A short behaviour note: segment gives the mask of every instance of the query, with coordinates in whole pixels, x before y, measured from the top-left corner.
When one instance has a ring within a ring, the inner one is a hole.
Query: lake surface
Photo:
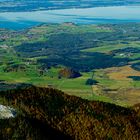
[[[140,6],[113,6],[111,7],[101,7],[91,8],[73,9],[53,10],[42,11],[22,12],[4,12],[0,13],[0,26],[1,28],[20,29],[28,28],[42,23],[55,23],[72,22],[78,24],[95,24],[114,23],[119,23],[136,22],[140,22]]]

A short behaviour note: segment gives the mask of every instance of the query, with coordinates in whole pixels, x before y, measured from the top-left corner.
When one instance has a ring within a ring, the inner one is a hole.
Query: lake
[[[110,7],[106,7],[86,8],[72,9],[52,10],[42,11],[22,12],[4,12],[0,13],[0,28],[18,29],[22,29],[27,28],[43,23],[55,23],[72,22],[78,24],[96,24],[115,23],[121,23],[136,22],[140,22],[140,6],[112,6]]]

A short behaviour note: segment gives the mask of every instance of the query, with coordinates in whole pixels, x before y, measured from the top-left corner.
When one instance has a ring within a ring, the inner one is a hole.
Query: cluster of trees
[[[91,79],[87,79],[86,84],[87,85],[96,85],[98,82],[97,81],[90,78]]]
[[[140,53],[140,49],[138,48],[128,47],[126,48],[114,50],[111,52],[116,53]]]
[[[61,78],[63,77],[66,78],[77,78],[81,76],[81,74],[77,71],[74,70],[70,68],[65,68],[61,70],[60,70],[58,75],[60,75],[57,77]]]
[[[131,76],[127,77],[130,78],[134,80],[135,81],[140,81],[140,76]]]
[[[106,54],[102,53],[92,53],[81,52],[82,49],[97,47],[98,47],[98,43],[109,40],[110,38],[111,33],[80,33],[82,34],[76,33],[59,33],[61,34],[56,34],[50,35],[47,41],[42,42],[26,43],[22,44],[19,46],[15,47],[15,50],[20,53],[21,57],[31,57],[46,56],[46,58],[38,59],[38,63],[45,64],[49,67],[52,66],[59,65],[63,65],[67,67],[70,67],[78,71],[89,71],[93,69],[104,68],[115,66],[118,66],[127,64],[128,60],[129,59],[118,58],[114,58],[113,55]]]
[[[98,47],[103,45],[112,44],[112,47],[118,43],[118,39],[121,44],[128,44],[128,42],[133,41],[138,41],[140,37],[139,33],[140,29],[140,25],[138,24],[125,24],[117,25],[111,24],[113,25],[104,25],[103,28],[109,28],[111,32],[78,32],[82,27],[75,25],[75,28],[80,29],[76,32],[68,32],[62,25],[58,26],[59,27],[54,26],[55,30],[51,27],[52,31],[53,30],[51,34],[45,34],[43,35],[44,39],[42,42],[36,41],[38,42],[32,41],[32,43],[26,42],[18,46],[15,46],[15,50],[20,54],[20,56],[25,58],[30,57],[36,57],[43,56],[43,58],[38,59],[37,63],[40,63],[49,67],[57,65],[63,65],[67,67],[70,67],[78,71],[89,71],[93,69],[104,68],[116,66],[120,66],[127,65],[129,61],[134,61],[131,59],[127,58],[127,54],[129,57],[129,54],[133,53],[139,53],[140,49],[135,49],[132,47],[125,48],[123,49],[119,49],[107,54],[103,53],[96,53],[88,52],[88,53],[81,51],[81,50],[89,48]],[[126,54],[126,58],[115,58],[114,55],[119,53],[124,53]],[[99,29],[101,27],[102,29],[102,25],[99,25]],[[49,24],[47,27],[49,31]],[[28,34],[28,31],[25,33]],[[37,27],[36,30],[38,30]]]
[[[22,71],[26,71],[27,66],[23,64],[10,64],[12,65],[8,65],[4,68],[4,72],[15,72]]]
[[[27,138],[32,140],[37,139],[43,139],[41,140],[49,139],[58,138],[86,140],[99,139],[138,139],[140,136],[140,126],[138,113],[135,110],[118,106],[112,104],[95,101],[89,101],[76,97],[67,95],[58,90],[35,87],[29,87],[25,89],[10,90],[0,93],[1,98],[4,98],[5,103],[12,105],[20,111],[19,115],[15,118],[11,120],[0,120],[0,134],[1,140],[5,136],[5,140],[14,139],[27,139]]]
[[[140,71],[140,62],[136,63],[135,63],[131,65],[132,68],[138,71]]]
[[[128,61],[128,59],[126,58],[113,58],[113,56],[101,53],[84,53],[81,55],[78,53],[75,55],[73,55],[69,56],[69,54],[63,57],[64,56],[49,58],[43,58],[38,60],[38,63],[45,64],[48,66],[65,65],[63,66],[70,67],[78,71],[88,72],[94,69],[106,68],[116,66],[116,67],[119,66],[127,65]],[[82,56],[83,54],[85,57]]]
[[[7,81],[0,80],[0,91],[6,91],[12,89],[22,89],[33,86],[30,84],[21,83],[17,83],[11,84],[10,82],[10,84],[6,82]]]

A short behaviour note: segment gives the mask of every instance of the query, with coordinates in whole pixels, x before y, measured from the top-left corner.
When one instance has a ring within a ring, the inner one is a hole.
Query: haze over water
[[[94,24],[113,23],[117,23],[136,22],[140,22],[140,6],[113,6],[111,7],[102,7],[90,8],[72,9],[52,10],[41,11],[23,12],[4,12],[0,13],[0,27],[3,28],[18,29],[22,29],[30,27],[37,25],[41,23],[55,23],[72,22],[78,24]]]

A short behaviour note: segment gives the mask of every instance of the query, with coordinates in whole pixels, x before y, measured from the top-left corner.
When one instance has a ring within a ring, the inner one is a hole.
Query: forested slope
[[[15,90],[11,90],[4,92],[0,93],[1,98],[3,98],[4,104],[15,106],[13,107],[20,111],[15,119],[5,120],[0,120],[1,126],[0,124],[1,129],[0,133],[1,139],[7,140],[18,139],[23,140],[27,139],[34,140],[59,139],[57,138],[64,139],[76,139],[85,140],[100,139],[98,140],[105,139],[130,139],[134,140],[135,139],[139,139],[140,135],[140,121],[135,108],[135,110],[129,108],[125,108],[111,104],[95,101],[90,102],[74,96],[70,96],[65,94],[60,91],[54,89],[50,89],[33,87],[30,87],[25,89],[19,90],[20,89]]]

